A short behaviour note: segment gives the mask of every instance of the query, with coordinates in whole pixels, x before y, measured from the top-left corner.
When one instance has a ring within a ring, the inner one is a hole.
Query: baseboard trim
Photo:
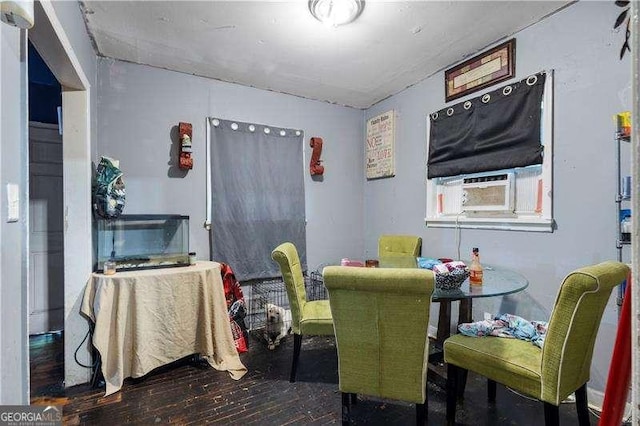
[[[600,413],[601,414],[604,400],[604,392],[598,391],[587,387],[588,407]],[[632,406],[630,402],[626,402],[623,417],[623,421],[631,416]]]
[[[428,337],[435,339],[437,338],[437,327],[430,325],[429,324],[428,331]]]

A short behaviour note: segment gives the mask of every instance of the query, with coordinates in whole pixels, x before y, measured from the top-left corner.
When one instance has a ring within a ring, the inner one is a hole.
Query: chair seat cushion
[[[531,397],[541,399],[541,368],[542,350],[529,342],[516,339],[493,337],[471,337],[458,334],[447,339],[444,344],[444,357],[446,362],[479,374]]]
[[[303,306],[300,323],[300,330],[302,335],[334,335],[334,330],[332,317],[329,300],[308,301]]]

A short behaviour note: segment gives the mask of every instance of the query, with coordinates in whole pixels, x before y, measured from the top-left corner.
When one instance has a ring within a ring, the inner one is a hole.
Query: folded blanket
[[[521,340],[530,341],[535,345],[541,348],[543,347],[547,330],[548,322],[540,321],[529,321],[515,315],[509,314],[504,314],[500,315],[496,315],[493,319],[461,324],[458,327],[459,332],[464,335],[474,337],[491,336],[509,338],[516,338]]]

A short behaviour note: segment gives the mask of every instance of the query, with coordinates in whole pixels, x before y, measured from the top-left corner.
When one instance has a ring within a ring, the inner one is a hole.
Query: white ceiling
[[[366,108],[528,26],[567,5],[569,1],[367,1],[363,13],[354,23],[336,28],[326,27],[310,15],[307,1],[90,1],[82,2],[88,28],[99,55],[245,85],[358,108]]]

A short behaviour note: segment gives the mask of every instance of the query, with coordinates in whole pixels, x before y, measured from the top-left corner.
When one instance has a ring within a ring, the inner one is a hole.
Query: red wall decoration
[[[322,152],[322,148],[323,142],[322,138],[316,137],[312,137],[310,141],[310,146],[313,148],[310,163],[310,175],[323,175],[324,171],[324,167],[320,164],[322,161],[320,158]]]
[[[179,161],[179,169],[193,169],[192,148],[192,124],[188,123],[180,122],[179,125],[180,150]]]

